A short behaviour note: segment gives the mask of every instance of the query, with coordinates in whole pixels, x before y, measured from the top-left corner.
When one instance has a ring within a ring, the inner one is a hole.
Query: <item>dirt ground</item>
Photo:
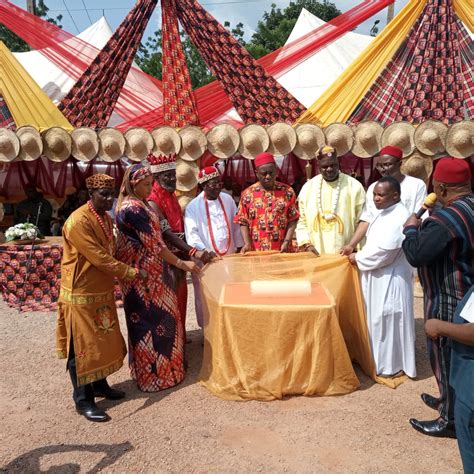
[[[127,392],[127,399],[118,402],[99,401],[113,419],[108,423],[94,424],[75,413],[65,363],[54,357],[55,313],[20,314],[0,301],[0,396],[1,418],[0,469],[9,472],[79,473],[104,471],[121,473],[128,472],[373,472],[462,472],[456,440],[423,437],[410,427],[408,418],[432,419],[436,414],[421,402],[420,392],[436,393],[435,384],[427,359],[421,319],[421,300],[416,300],[418,380],[406,382],[395,391],[374,383],[358,370],[362,386],[357,392],[339,397],[294,397],[274,402],[234,402],[218,399],[197,383],[202,354],[202,336],[197,327],[191,303],[188,315],[188,335],[193,341],[186,346],[190,365],[185,381],[176,388],[155,394],[138,392],[125,367],[109,378],[110,383]],[[127,328],[120,311],[123,332]]]

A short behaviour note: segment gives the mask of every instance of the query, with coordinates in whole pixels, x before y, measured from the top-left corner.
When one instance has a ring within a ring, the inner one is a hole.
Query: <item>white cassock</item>
[[[240,225],[233,222],[235,216],[237,212],[237,207],[232,196],[222,191],[219,196],[221,201],[217,200],[207,200],[209,215],[209,219],[206,209],[206,201],[202,192],[189,203],[185,210],[184,225],[185,223],[185,233],[187,244],[200,250],[206,249],[217,253],[216,249],[221,253],[228,249],[226,254],[231,254],[235,253],[236,249],[243,246],[243,241],[240,230]],[[195,296],[195,308],[197,320],[200,327],[203,327],[204,321],[203,309],[199,278],[193,273],[192,278]],[[211,228],[214,240],[214,244],[211,238]],[[200,261],[195,260],[199,265]]]
[[[410,377],[416,377],[415,351],[415,330],[413,306],[412,268],[406,259],[402,249],[403,235],[403,225],[410,214],[403,204],[399,203],[379,212],[368,228],[366,245],[356,256],[357,265],[361,273],[361,283],[367,310],[368,326],[372,350],[375,361],[377,374],[392,375],[402,370]]]

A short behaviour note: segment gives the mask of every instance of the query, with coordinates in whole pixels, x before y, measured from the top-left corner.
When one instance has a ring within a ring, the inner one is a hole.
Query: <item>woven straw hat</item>
[[[161,155],[165,155],[178,154],[181,148],[181,138],[177,131],[173,128],[168,126],[162,126],[154,129],[151,133],[154,141],[153,154],[158,156]]]
[[[467,158],[474,154],[474,122],[465,120],[467,121],[462,121],[450,126],[446,139],[446,150],[450,156],[457,158]]]
[[[143,128],[139,127],[132,127],[125,132],[124,136],[126,141],[125,150],[125,154],[131,161],[140,162],[146,159],[146,158],[152,151],[154,143],[151,134]]]
[[[445,150],[446,137],[448,129],[447,125],[441,122],[432,120],[427,120],[421,124],[416,128],[414,138],[417,149],[423,154],[432,156],[444,152]]]
[[[177,190],[181,191],[188,192],[192,190],[197,186],[198,182],[198,178],[199,166],[193,161],[187,161],[180,159],[176,159],[176,174],[177,182],[176,186]]]
[[[237,130],[232,126],[228,124],[221,124],[212,128],[206,135],[208,151],[217,158],[225,159],[235,155],[238,150],[240,142],[240,136]]]
[[[363,158],[369,158],[374,156],[381,150],[381,139],[383,131],[383,127],[374,121],[368,121],[357,124],[354,130],[354,143],[351,151],[355,156]]]
[[[80,127],[72,131],[71,135],[72,141],[72,155],[77,159],[81,161],[90,161],[97,156],[99,149],[99,140],[96,133],[93,129],[85,127]]]
[[[276,156],[283,156],[289,154],[294,148],[297,142],[296,130],[288,124],[283,122],[279,122],[272,125],[267,128],[267,132],[270,139],[270,143],[267,151]]]
[[[5,128],[0,128],[0,162],[9,162],[14,160],[18,156],[20,149],[20,142],[18,138],[12,130]]]
[[[99,150],[98,155],[101,160],[107,162],[113,162],[117,161],[123,157],[125,153],[125,139],[121,132],[113,128],[104,128],[98,132],[99,142]]]
[[[325,145],[325,137],[323,132],[320,127],[312,124],[300,124],[295,127],[295,131],[297,136],[297,142],[294,148],[293,153],[301,159],[310,160],[315,158],[319,149]]]
[[[191,196],[185,195],[182,195],[178,196],[178,201],[182,211],[184,212],[187,206],[193,199],[193,197]]]
[[[259,154],[267,151],[270,144],[270,139],[264,127],[257,124],[250,124],[243,127],[239,130],[240,138],[239,153],[244,157],[248,159],[254,159]]]
[[[405,157],[412,154],[415,148],[414,135],[415,131],[414,126],[407,122],[394,122],[385,129],[382,135],[382,147],[389,145],[397,146],[402,150],[404,158]]]
[[[207,141],[206,136],[199,127],[190,125],[183,128],[178,132],[181,137],[182,147],[178,156],[183,160],[188,161],[194,161],[200,158],[206,150]]]
[[[19,160],[26,161],[33,161],[39,158],[43,151],[43,144],[40,133],[36,128],[32,126],[27,125],[20,127],[16,130],[16,134],[19,139],[21,146],[20,151],[18,156]]]
[[[62,128],[58,127],[52,127],[42,132],[42,135],[44,147],[44,155],[53,162],[61,162],[66,160],[71,156],[72,140],[70,134]]]
[[[421,179],[427,184],[433,170],[433,163],[431,157],[423,154],[417,151],[416,151],[408,157],[403,159],[401,165],[401,172],[406,175],[407,175]]]
[[[352,148],[354,141],[354,135],[351,127],[346,124],[342,123],[334,123],[324,128],[324,132],[326,139],[326,144],[335,148],[338,157],[344,155],[349,152]]]

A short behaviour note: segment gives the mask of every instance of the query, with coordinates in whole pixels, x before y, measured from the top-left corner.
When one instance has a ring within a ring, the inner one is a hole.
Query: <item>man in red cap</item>
[[[389,176],[393,177],[400,183],[401,191],[401,202],[407,209],[410,213],[414,213],[421,208],[427,193],[426,186],[422,180],[411,176],[405,175],[401,172],[401,166],[403,155],[402,150],[398,147],[390,145],[381,149],[376,163],[376,167],[382,177]],[[366,202],[357,228],[348,244],[341,248],[340,253],[343,255],[350,255],[355,249],[357,245],[365,236],[368,230],[369,225],[380,212],[376,207],[374,203],[374,188],[377,183],[375,182],[368,187],[366,198]]]
[[[237,211],[237,207],[231,195],[221,192],[223,188],[223,182],[220,174],[216,167],[210,166],[200,170],[198,180],[202,192],[190,202],[186,208],[184,221],[186,240],[188,244],[199,251],[206,251],[213,257],[235,253],[243,244],[239,225],[233,222]],[[199,277],[192,275],[195,292],[195,305],[196,315],[199,326],[204,326]]]
[[[417,267],[424,292],[424,310],[425,320],[436,319],[452,323],[456,307],[474,283],[474,196],[471,190],[471,173],[467,161],[446,157],[439,160],[433,175],[433,187],[439,202],[443,207],[436,211],[422,223],[414,214],[407,221],[404,229],[405,239],[403,243],[403,250],[410,264]],[[453,408],[454,404],[453,391],[449,384],[449,377],[451,353],[451,342],[446,336],[428,340],[428,348],[432,367],[440,392],[439,399],[424,393],[421,397],[425,404],[439,412],[439,417],[431,421],[420,421],[411,418],[410,422],[415,429],[426,435],[442,437],[455,437]]]
[[[237,214],[234,221],[239,224],[244,242],[241,252],[244,253],[251,250],[263,251],[268,250],[278,250],[286,253],[291,247],[291,243],[299,214],[296,203],[296,195],[290,186],[276,181],[277,169],[273,155],[269,153],[261,153],[255,159],[256,175],[259,181],[246,189],[242,193]]]

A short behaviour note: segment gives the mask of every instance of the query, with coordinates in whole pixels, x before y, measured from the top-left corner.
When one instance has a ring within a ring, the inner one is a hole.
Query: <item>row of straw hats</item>
[[[61,162],[72,156],[81,161],[89,161],[97,157],[105,162],[114,162],[125,156],[131,160],[139,162],[152,152],[156,154],[175,154],[182,160],[190,162],[198,160],[207,150],[217,158],[225,159],[238,154],[250,159],[265,151],[278,155],[286,155],[292,152],[298,157],[308,160],[313,159],[318,149],[327,144],[335,148],[339,156],[351,152],[358,157],[367,158],[376,155],[384,145],[396,145],[402,149],[405,157],[411,155],[416,150],[427,156],[434,156],[446,152],[453,157],[464,158],[474,155],[474,122],[464,121],[448,126],[440,122],[429,120],[416,127],[406,122],[396,122],[384,128],[375,122],[370,121],[351,126],[341,123],[334,123],[322,129],[314,124],[301,124],[293,127],[285,123],[277,123],[265,128],[255,124],[247,125],[238,130],[229,124],[219,124],[205,133],[200,127],[188,126],[178,130],[165,126],[156,128],[151,132],[139,127],[130,128],[123,134],[114,128],[104,128],[97,132],[92,129],[81,127],[70,132],[58,127],[52,127],[40,133],[33,126],[22,126],[15,133],[5,128],[0,128],[0,162],[8,162],[17,160],[32,161],[43,155],[55,162]]]

